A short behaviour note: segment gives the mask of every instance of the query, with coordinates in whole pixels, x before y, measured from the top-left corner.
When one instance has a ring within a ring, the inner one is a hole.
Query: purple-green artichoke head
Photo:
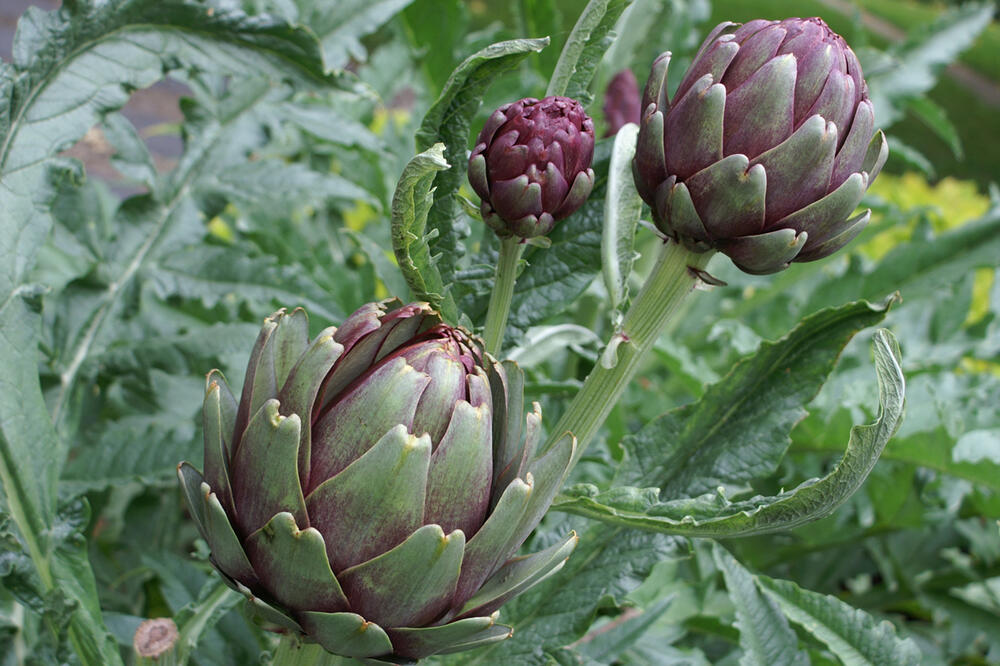
[[[592,120],[577,101],[567,97],[554,96],[541,99],[527,98],[502,106],[491,115],[480,133],[470,157],[468,172],[470,184],[481,199],[481,211],[484,221],[502,238],[531,238],[549,234],[556,222],[569,216],[583,204],[593,188],[595,174],[591,168],[595,138]]]
[[[611,80],[606,88],[603,109],[607,126],[605,137],[614,136],[625,124],[632,123],[639,124],[642,110],[640,93],[637,80],[633,72],[629,69],[624,69],[616,74]]]
[[[889,151],[882,131],[875,132],[873,109],[858,59],[845,42],[819,18],[792,18],[781,21],[756,20],[742,25],[721,23],[708,35],[670,101],[666,81],[669,53],[662,54],[654,63],[644,94],[642,119],[633,169],[637,190],[652,209],[655,223],[661,231],[694,251],[720,250],[747,273],[764,274],[780,271],[793,261],[812,261],[829,255],[853,239],[868,223],[870,211],[851,217],[865,191],[885,162]]]
[[[576,542],[575,534],[533,556],[513,557],[543,515],[568,471],[576,440],[568,435],[539,455],[540,407],[523,414],[523,376],[514,363],[494,361],[465,331],[445,325],[427,305],[384,302],[363,306],[338,328],[327,328],[310,342],[305,312],[278,312],[266,320],[252,352],[238,402],[218,370],[208,374],[204,408],[204,476],[186,462],[177,468],[185,498],[211,553],[211,561],[228,584],[245,595],[265,626],[302,636],[341,656],[374,659],[417,659],[431,654],[462,650],[509,637],[511,628],[497,624],[497,609],[507,600],[561,568]]]

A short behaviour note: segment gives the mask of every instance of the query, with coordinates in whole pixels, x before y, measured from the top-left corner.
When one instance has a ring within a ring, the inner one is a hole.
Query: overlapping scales
[[[500,363],[481,352],[476,341],[457,329],[445,329],[427,305],[388,302],[364,306],[337,329],[329,328],[310,341],[304,311],[278,312],[265,322],[250,359],[241,398],[238,402],[219,371],[208,373],[204,407],[205,475],[183,462],[177,470],[192,517],[212,551],[211,561],[229,585],[243,594],[264,625],[299,633],[346,657],[411,659],[470,648],[510,636],[510,628],[497,624],[497,609],[507,600],[560,569],[577,541],[574,533],[545,551],[524,557],[514,557],[548,507],[566,475],[576,442],[569,433],[546,452],[538,453],[541,414],[537,404],[524,416],[522,372],[511,362]],[[442,418],[442,395],[453,400]]]
[[[850,216],[887,159],[888,147],[882,131],[876,132],[873,111],[858,59],[840,36],[832,32],[820,18],[719,24],[708,36],[670,101],[666,81],[670,55],[665,53],[654,62],[643,100],[643,113],[633,170],[638,192],[651,207],[659,230],[695,251],[718,250],[728,255],[741,270],[756,274],[779,272],[793,261],[810,261],[830,255],[854,238],[868,222],[868,212]]]
[[[490,117],[479,134],[468,165],[469,182],[481,199],[481,211],[484,221],[501,237],[531,238],[548,234],[556,223],[576,211],[588,197],[594,185],[594,173],[591,167],[594,144],[593,122],[578,102],[568,97],[553,96],[542,99],[525,98],[500,107]]]

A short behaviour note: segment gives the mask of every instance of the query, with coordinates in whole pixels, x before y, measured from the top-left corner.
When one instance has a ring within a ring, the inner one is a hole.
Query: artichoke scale
[[[753,235],[759,233],[764,227],[766,216],[766,200],[771,178],[763,166],[751,164],[745,155],[737,154],[728,156],[691,176],[682,184],[689,194],[697,215],[710,237],[714,239]],[[674,189],[676,193],[682,186],[678,185]]]
[[[279,319],[277,327],[271,337],[267,346],[267,351],[272,355],[274,371],[276,395],[277,389],[283,385],[294,367],[309,346],[308,318],[303,308],[296,308],[290,315],[286,314]]]
[[[571,532],[565,539],[546,549],[533,554],[512,559],[487,579],[475,595],[466,602],[459,612],[459,619],[470,616],[478,616],[493,612],[507,601],[556,572],[564,565],[579,540],[575,532]]]
[[[511,542],[525,514],[533,489],[534,481],[530,474],[526,480],[516,479],[505,488],[493,510],[478,531],[468,541],[455,596],[455,605],[462,605],[499,566],[505,558]]]
[[[318,486],[306,499],[310,524],[318,529],[324,536],[331,566],[338,577],[342,571],[377,556],[400,543],[423,524],[427,477],[431,452],[431,442],[427,436],[417,437],[410,434],[405,426],[399,425],[390,430],[368,451],[338,474]]]
[[[766,172],[766,190],[765,227],[813,201],[823,197],[828,191],[838,143],[838,130],[835,124],[815,114],[805,121],[789,138],[761,154],[752,161],[753,165],[762,165]]]
[[[209,374],[210,381],[204,400],[202,414],[203,420],[205,481],[219,497],[222,504],[227,510],[232,511],[234,505],[229,470],[229,461],[230,447],[226,439],[232,437],[232,430],[227,430],[227,418],[223,416],[223,389],[218,380],[211,380],[214,372]],[[232,426],[234,422],[230,421],[228,425]],[[228,394],[228,388],[224,391]]]
[[[807,232],[797,232],[793,229],[779,229],[758,235],[738,237],[719,242],[720,249],[743,271],[752,274],[768,274],[783,270],[800,252],[808,238]]]
[[[289,512],[280,512],[266,524],[247,538],[244,545],[249,559],[261,582],[277,602],[291,609],[302,610],[306,609],[333,612],[349,610],[349,603],[331,569],[326,552],[326,546],[322,535],[314,528],[299,529],[294,517]]]
[[[720,84],[713,82],[712,75],[708,74],[696,81],[687,94],[677,99],[674,106],[666,116],[664,130],[666,172],[682,180],[723,158],[723,122],[726,105],[726,88]]]
[[[217,568],[231,578],[249,584],[256,584],[256,575],[230,520],[214,492],[203,482],[200,491],[205,519],[206,540],[212,552],[212,558]]]
[[[364,455],[376,441],[395,426],[401,424],[410,429],[423,394],[430,382],[429,376],[413,368],[405,359],[397,357],[376,368],[356,386],[347,391],[328,411],[321,415],[313,427],[310,473],[306,494],[310,493]]]
[[[501,636],[492,640],[501,640],[511,634],[511,628],[497,624],[497,613],[484,617],[476,617],[460,620],[437,626],[427,627],[393,629],[388,632],[395,648],[398,653],[417,659],[436,654],[450,651],[459,646],[482,643],[486,639],[496,635],[498,626],[502,628]]]
[[[413,533],[404,541],[390,550],[340,573],[339,579],[355,611],[384,627],[420,626],[433,620],[449,606],[458,582],[465,546],[465,536],[459,529],[447,534],[437,525],[425,525]]]
[[[347,657],[360,659],[379,656],[392,652],[393,646],[385,631],[378,625],[354,613],[346,612],[329,613],[316,611],[300,612],[301,625],[324,649],[335,654]]]
[[[298,472],[298,456],[301,422],[297,413],[286,417],[279,413],[280,405],[277,399],[270,399],[261,407],[248,424],[241,443],[232,460],[231,469],[235,512],[234,521],[242,533],[248,535],[263,526],[277,513],[288,510],[294,517],[299,525],[309,525]]]
[[[428,474],[424,522],[438,524],[445,530],[461,529],[465,534],[473,534],[482,525],[489,504],[492,473],[492,450],[486,443],[493,437],[489,410],[483,406],[477,408],[463,400],[455,404],[445,434],[432,454]]]
[[[321,332],[299,359],[282,386],[278,397],[283,411],[287,414],[298,414],[307,416],[310,422],[317,395],[327,374],[342,354],[344,348],[332,338],[336,329],[331,327]],[[312,427],[301,428],[298,455],[298,465],[299,477],[302,487],[308,487],[311,465]]]
[[[735,89],[727,88],[726,110],[724,116],[724,151],[726,155],[742,154],[751,159],[790,136],[794,127],[793,95],[796,78],[796,61],[793,55],[787,54],[771,59]]]

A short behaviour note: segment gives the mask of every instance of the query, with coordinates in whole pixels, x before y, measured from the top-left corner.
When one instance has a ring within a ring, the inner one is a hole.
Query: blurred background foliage
[[[144,617],[199,618],[193,661],[200,664],[255,664],[271,643],[210,574],[205,547],[183,513],[173,471],[179,459],[200,460],[200,410],[204,372],[218,366],[232,379],[240,377],[261,319],[279,306],[306,306],[314,333],[372,299],[409,293],[389,248],[389,208],[396,179],[415,150],[414,133],[455,66],[478,49],[505,38],[550,36],[553,43],[489,87],[476,123],[500,103],[542,92],[583,3],[572,0],[376,0],[330,3],[319,0],[227,0],[218,7],[276,15],[309,26],[323,44],[322,60],[303,69],[346,68],[355,76],[322,87],[303,80],[280,82],[179,57],[152,68],[121,114],[101,110],[99,122],[44,174],[44,193],[52,226],[30,275],[42,324],[39,361],[45,400],[69,452],[59,487],[61,528],[84,531],[107,626],[128,656],[134,629]],[[672,86],[711,25],[719,21],[819,14],[859,52],[892,149],[890,162],[863,202],[875,210],[872,225],[844,253],[767,277],[744,276],[718,256],[708,270],[729,284],[695,298],[615,411],[573,480],[604,484],[623,452],[617,443],[668,408],[696,400],[737,361],[823,307],[902,294],[884,322],[899,337],[908,384],[906,419],[861,491],[830,517],[788,533],[725,541],[742,566],[709,542],[624,532],[504,612],[519,632],[499,649],[448,659],[456,663],[715,664],[755,663],[741,638],[749,602],[733,592],[748,573],[789,580],[867,612],[857,618],[832,601],[815,601],[833,624],[887,620],[932,664],[1000,664],[1000,194],[1000,33],[990,4],[873,0],[862,2],[803,0],[636,0],[617,23],[620,35],[598,65],[589,108],[602,130],[601,90],[613,73],[628,66],[643,82],[655,54],[674,51]],[[532,283],[548,305],[516,300],[509,344],[531,378],[530,390],[552,424],[613,330],[597,267],[600,205],[584,209],[553,234],[553,253],[572,275],[547,273],[542,253],[528,254]],[[877,407],[867,334],[842,353],[838,368],[791,435],[792,445],[767,476],[734,491],[768,495],[828,472],[846,446],[852,424],[871,422]],[[10,524],[0,523],[0,663],[54,663],[74,657],[45,627],[65,620],[65,609],[32,578],[22,539]],[[462,236],[454,295],[473,318],[488,294],[495,240],[472,218]],[[796,650],[815,664],[854,663],[835,647],[798,623]],[[586,536],[603,528],[555,513],[534,539],[543,543],[571,524]],[[634,285],[639,285],[660,240],[641,229]],[[561,619],[545,614],[551,597],[574,611]]]

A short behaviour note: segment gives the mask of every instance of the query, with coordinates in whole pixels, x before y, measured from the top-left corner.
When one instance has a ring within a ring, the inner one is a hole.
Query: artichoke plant
[[[764,274],[783,270],[791,261],[812,261],[829,255],[853,239],[868,223],[870,211],[850,216],[889,155],[884,133],[875,131],[873,108],[858,59],[846,43],[819,18],[792,18],[781,21],[756,20],[742,25],[725,22],[717,26],[705,40],[670,101],[666,81],[670,53],[662,54],[654,63],[643,97],[643,114],[633,170],[637,190],[652,209],[655,224],[664,233],[694,251],[720,250],[747,273]]]
[[[577,101],[567,97],[553,96],[542,99],[526,98],[500,107],[488,119],[479,135],[470,157],[468,172],[470,184],[481,199],[481,211],[484,221],[502,238],[516,237],[531,238],[548,234],[556,223],[576,211],[588,197],[594,185],[594,173],[591,167],[594,145],[594,129],[592,120]]]
[[[509,637],[511,628],[497,624],[497,609],[507,600],[561,568],[577,540],[574,534],[543,551],[522,558],[513,555],[540,520],[564,478],[576,443],[568,434],[542,454],[536,451],[540,434],[540,407],[523,416],[522,374],[514,363],[494,361],[465,331],[444,325],[428,305],[385,302],[363,306],[338,328],[328,328],[309,342],[306,313],[280,311],[266,320],[252,352],[239,402],[218,371],[209,372],[204,407],[204,476],[186,462],[177,469],[190,511],[211,550],[211,562],[230,586],[244,594],[265,626],[301,635],[337,655],[360,658],[415,659],[436,653],[457,651]]]
[[[613,136],[627,123],[640,123],[642,109],[640,93],[636,77],[630,69],[624,69],[617,73],[608,84],[606,89],[603,110],[607,126],[605,137]]]

